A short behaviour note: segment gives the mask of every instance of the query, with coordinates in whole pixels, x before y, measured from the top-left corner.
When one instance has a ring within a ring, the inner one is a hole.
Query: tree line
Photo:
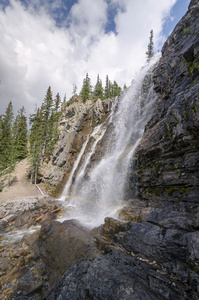
[[[44,160],[48,160],[54,149],[55,144],[59,135],[58,125],[59,127],[59,119],[61,115],[61,100],[59,92],[53,100],[53,95],[50,86],[47,90],[45,97],[40,108],[35,108],[35,112],[31,114],[29,119],[30,125],[30,130],[28,133],[28,127],[27,118],[25,115],[25,109],[23,106],[18,112],[16,118],[14,118],[13,105],[11,100],[4,114],[0,116],[0,174],[4,174],[5,169],[7,173],[11,173],[17,163],[27,157],[29,157],[30,167],[29,172],[33,183],[37,182],[38,169]]]
[[[54,100],[51,86],[46,90],[46,94],[40,107],[36,107],[34,113],[29,115],[29,122],[30,128],[28,132],[28,121],[24,106],[20,109],[14,118],[14,114],[12,101],[10,101],[4,114],[0,115],[0,176],[3,174],[5,169],[9,173],[11,173],[17,163],[28,156],[30,168],[29,171],[32,182],[36,183],[39,168],[45,160],[49,160],[59,136],[59,119],[61,115],[61,111],[62,101],[58,92]],[[105,88],[101,87],[103,86],[98,74],[96,86],[92,89],[88,73],[83,81],[83,85],[80,94],[84,103],[88,99],[95,99],[99,98],[104,99],[117,96],[121,91],[121,89],[116,82],[112,84],[107,75]],[[72,93],[76,94],[77,87],[75,85]],[[67,103],[65,95],[63,102]]]
[[[27,119],[25,115],[25,110],[23,106],[19,111],[15,119],[14,120],[13,106],[11,101],[10,101],[4,115],[0,115],[0,171],[1,171],[9,167],[14,167],[15,162],[22,159],[26,157],[28,152],[27,145],[28,140],[27,136],[28,132],[27,125]]]
[[[89,73],[87,73],[85,78],[84,78],[82,87],[80,92],[80,96],[82,97],[83,102],[84,102],[88,99],[93,99],[95,100],[99,98],[102,100],[108,99],[109,98],[113,98],[117,96],[121,93],[122,89],[115,80],[112,84],[107,74],[106,77],[105,87],[103,89],[102,81],[99,76],[98,74],[97,79],[97,81],[94,87],[92,87],[91,82],[91,80],[88,74]],[[123,89],[127,88],[126,87],[126,85],[124,85]]]

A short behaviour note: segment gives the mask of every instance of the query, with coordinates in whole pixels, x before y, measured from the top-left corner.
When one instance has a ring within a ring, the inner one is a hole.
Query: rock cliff
[[[56,145],[55,150],[50,161],[45,161],[39,171],[40,179],[46,184],[47,190],[55,194],[59,194],[67,180],[71,172],[73,166],[85,142],[92,132],[95,126],[104,122],[111,111],[112,100],[108,99],[102,102],[99,98],[96,102],[88,99],[84,104],[79,96],[73,96],[70,102],[63,105],[62,110],[62,115],[60,121],[60,126],[59,128],[60,132],[59,139]],[[88,149],[90,148],[88,144]]]
[[[138,163],[137,167],[138,189],[141,198],[159,207],[168,207],[183,211],[191,212],[196,211],[199,203],[199,97],[198,93],[199,87],[199,5],[198,1],[191,1],[188,11],[179,23],[164,45],[162,51],[162,56],[158,65],[154,72],[154,88],[158,96],[155,112],[146,127],[145,134],[137,150],[137,157]]]

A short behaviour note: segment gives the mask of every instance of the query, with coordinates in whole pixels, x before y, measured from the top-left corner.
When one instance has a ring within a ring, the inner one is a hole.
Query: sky
[[[187,10],[190,0],[75,0],[0,0],[0,114],[4,114],[9,102],[12,101],[15,114],[24,105],[27,117],[34,112],[36,107],[40,107],[49,86],[51,86],[54,98],[59,91],[62,101],[65,95],[67,100],[71,99],[74,83],[77,87],[77,94],[81,89],[83,81],[87,72],[94,86],[99,74],[104,86],[106,74],[113,83],[115,79],[120,86],[129,85],[140,69],[146,62],[146,54],[151,28],[154,33],[154,52],[161,51],[164,42],[175,26]]]

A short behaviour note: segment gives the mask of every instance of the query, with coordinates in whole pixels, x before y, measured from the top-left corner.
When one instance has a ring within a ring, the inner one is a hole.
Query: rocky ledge
[[[30,300],[81,299],[107,299],[178,300],[184,299],[195,300],[199,297],[199,234],[197,230],[199,226],[199,220],[198,215],[189,213],[181,213],[164,209],[148,207],[143,201],[133,200],[120,213],[120,220],[106,218],[104,224],[98,228],[90,230],[81,226],[76,220],[67,220],[61,223],[55,219],[63,214],[64,207],[62,207],[60,202],[56,203],[49,199],[44,199],[35,207],[15,215],[11,221],[4,223],[3,231],[10,234],[10,238],[2,234],[1,249],[1,255],[2,259],[0,269],[2,294],[0,299]],[[17,240],[17,235],[23,232],[24,237]]]

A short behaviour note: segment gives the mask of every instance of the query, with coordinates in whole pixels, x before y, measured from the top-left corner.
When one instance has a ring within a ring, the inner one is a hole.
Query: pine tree
[[[90,79],[88,75],[88,74],[87,72],[86,77],[83,81],[83,84],[82,89],[80,93],[80,95],[82,98],[83,102],[87,101],[86,100],[91,98],[92,88]]]
[[[13,155],[13,151],[12,132],[12,125],[14,116],[13,111],[13,106],[11,101],[10,101],[6,110],[5,115],[2,116],[1,121],[1,159],[0,166],[1,170],[2,170],[13,164],[13,159],[14,161]]]
[[[58,127],[59,123],[59,119],[61,114],[60,107],[61,101],[59,92],[54,100],[50,86],[47,91],[41,107],[41,109],[36,109],[36,112],[30,116],[30,122],[31,126],[30,133],[30,165],[31,165],[30,169],[32,181],[36,183],[37,181],[37,176],[39,167],[43,164],[44,159],[49,159],[54,149],[55,144],[59,135]]]
[[[42,118],[41,111],[40,109],[36,109],[35,113],[30,115],[30,125],[32,125],[30,131],[30,135],[29,139],[30,143],[30,168],[31,178],[32,182],[37,183],[37,176],[38,170],[40,166],[42,157],[43,141],[43,137]]]
[[[48,121],[48,129],[49,127],[48,134],[46,140],[45,152],[45,156],[49,159],[54,149],[54,147],[59,135],[58,124],[59,126],[59,119],[61,115],[60,105],[61,103],[61,99],[59,93],[57,93],[55,100],[52,102],[54,103],[49,120]]]
[[[95,86],[94,89],[94,98],[96,99],[101,98],[99,99],[103,99],[104,95],[104,93],[101,79],[99,78],[99,74],[97,77],[97,81]]]
[[[112,86],[112,97],[115,97],[119,95],[121,91],[121,89],[115,80]]]
[[[111,91],[112,93],[111,88],[112,84],[111,83],[107,74],[106,76],[105,91],[104,90],[105,99],[111,98]]]
[[[27,147],[27,132],[28,134],[27,125],[27,119],[25,115],[25,110],[24,105],[18,112],[18,114],[15,119],[13,126],[13,143],[15,160],[20,160],[24,159],[27,155],[28,152]]]
[[[50,85],[49,88],[48,88],[44,99],[41,108],[42,127],[43,145],[43,151],[42,155],[49,154],[49,150],[48,147],[51,148],[50,145],[51,138],[53,125],[53,119],[51,115],[52,113],[54,101],[53,102],[53,97]]]
[[[149,39],[150,41],[148,45],[148,51],[146,52],[147,58],[147,62],[148,64],[153,56],[154,56],[153,47],[154,43],[153,45],[153,30],[151,30],[150,33],[150,37]]]

